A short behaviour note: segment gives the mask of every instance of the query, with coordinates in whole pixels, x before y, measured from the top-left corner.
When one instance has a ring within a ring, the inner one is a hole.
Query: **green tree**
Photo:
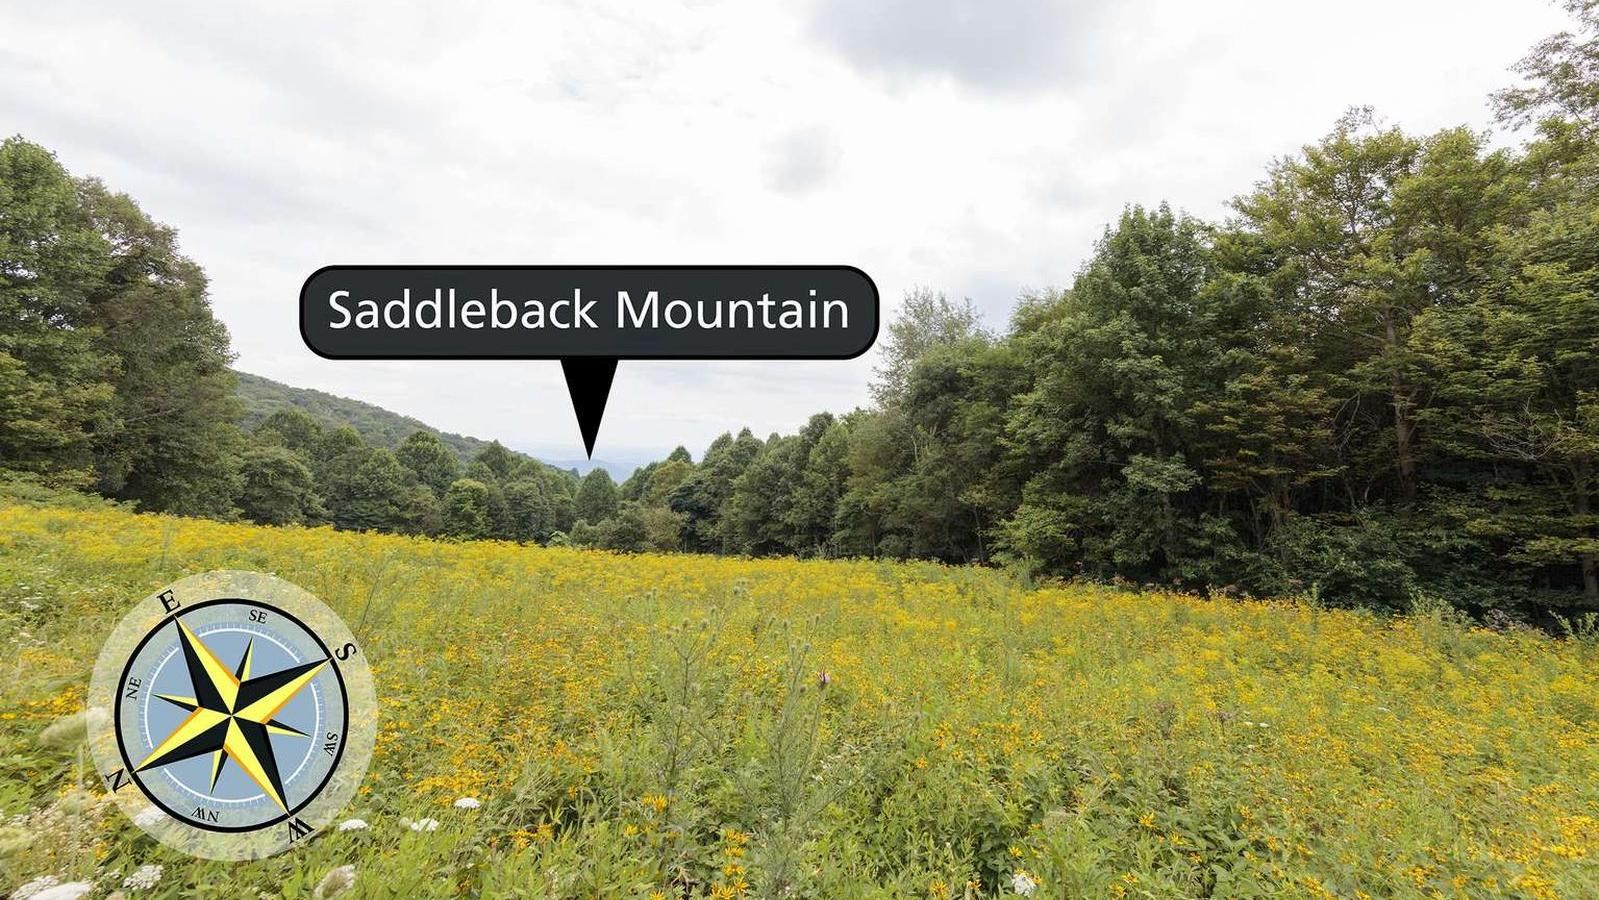
[[[578,535],[586,545],[624,552],[666,552],[680,549],[683,516],[661,506],[650,506],[634,501],[622,503],[616,515],[594,526],[585,526]]]
[[[433,490],[436,495],[442,498],[457,477],[459,465],[456,455],[432,432],[417,430],[408,435],[395,452],[397,459],[423,484]]]
[[[664,463],[663,461],[652,461],[643,466],[636,468],[632,474],[618,486],[618,496],[623,501],[636,501],[642,498],[654,474]]]
[[[847,489],[849,475],[848,460],[850,417],[843,420],[830,421],[811,447],[786,512],[785,527],[792,537],[796,552],[832,555],[837,552],[834,531],[839,502]]]
[[[1430,401],[1430,385],[1418,375],[1408,341],[1412,319],[1435,302],[1428,264],[1431,257],[1395,202],[1395,187],[1416,172],[1423,145],[1395,128],[1381,128],[1370,109],[1356,109],[1343,116],[1330,136],[1275,165],[1258,190],[1234,202],[1245,222],[1267,244],[1276,267],[1267,280],[1274,299],[1294,316],[1318,358],[1338,376],[1333,388],[1351,411],[1339,420],[1338,444],[1359,454],[1344,461],[1355,493],[1370,491],[1372,483],[1389,478],[1404,501],[1414,497],[1417,481],[1416,413]]]
[[[313,523],[327,516],[321,499],[316,493],[314,476],[299,455],[282,446],[254,446],[244,452],[240,466],[240,490],[235,502],[245,517],[260,524],[275,525]]]
[[[353,427],[345,425],[321,433],[310,456],[310,467],[316,479],[317,491],[321,495],[335,522],[339,522],[341,513],[352,500],[356,473],[373,451]]]
[[[1215,387],[1195,399],[1192,410],[1199,431],[1195,453],[1211,496],[1213,514],[1233,521],[1236,532],[1247,537],[1252,550],[1261,550],[1308,499],[1311,512],[1320,509],[1313,501],[1327,492],[1318,490],[1340,474],[1332,433],[1338,404],[1328,393],[1328,374],[1319,364],[1313,343],[1307,342],[1299,313],[1276,304],[1271,283],[1277,260],[1271,248],[1252,231],[1231,228],[1218,231],[1215,244],[1218,265],[1207,290],[1216,336]]]
[[[575,473],[539,464],[527,477],[539,484],[548,515],[548,532],[537,536],[540,541],[547,541],[557,532],[568,532],[574,524],[575,514],[574,498],[580,483]]]
[[[482,464],[496,481],[502,481],[508,478],[518,463],[517,456],[497,441],[493,441],[474,457],[473,462]]]
[[[1131,207],[1101,241],[1094,256],[1037,330],[1021,336],[1021,354],[1035,376],[1030,390],[1016,397],[1006,423],[1007,440],[1019,466],[1033,473],[1022,486],[1019,506],[1002,528],[1010,553],[1051,570],[1164,581],[1182,575],[1192,553],[1200,504],[1199,477],[1191,461],[1194,432],[1190,408],[1213,381],[1214,348],[1206,287],[1214,262],[1201,225],[1162,206],[1153,212]]]
[[[1537,568],[1570,566],[1582,591],[1582,605],[1599,608],[1599,368],[1599,191],[1599,146],[1574,153],[1560,134],[1532,148],[1528,167],[1536,174],[1527,192],[1535,208],[1523,226],[1500,233],[1501,278],[1484,286],[1468,306],[1436,310],[1418,325],[1423,356],[1449,405],[1430,418],[1452,451],[1486,465],[1481,488],[1464,503],[1466,529],[1504,543],[1509,562]]]
[[[577,520],[596,524],[609,518],[617,512],[620,502],[620,497],[615,482],[604,468],[597,467],[584,476],[574,501],[574,514]]]
[[[396,532],[409,530],[414,513],[410,477],[407,471],[389,451],[377,448],[371,448],[352,472],[344,502],[332,511],[333,522],[340,528]]]
[[[89,464],[87,434],[76,422],[78,414],[71,409],[74,403],[88,400],[87,395],[79,393],[75,398],[66,397],[54,390],[49,382],[38,379],[24,362],[0,350],[0,457],[9,468],[47,473],[58,483],[81,487],[92,480],[92,469]],[[110,389],[106,387],[103,399],[110,399]]]
[[[638,500],[647,506],[666,507],[679,486],[693,474],[695,468],[693,464],[678,457],[674,454],[656,467],[651,473]]]
[[[1011,398],[1022,389],[1023,379],[1013,351],[982,334],[932,347],[913,367],[900,407],[912,452],[907,471],[901,474],[896,492],[902,499],[890,520],[890,530],[902,534],[911,555],[963,562],[987,560],[992,536],[1002,518],[1014,508],[1020,476],[1005,466],[1003,436]]]
[[[303,410],[291,408],[277,410],[261,421],[252,432],[252,437],[257,444],[273,443],[299,453],[306,459],[314,458],[324,430],[315,419]]]
[[[488,526],[487,537],[504,540],[517,540],[509,506],[503,484],[498,481],[488,482],[487,508]]]
[[[104,493],[151,508],[196,514],[227,515],[237,486],[238,434],[227,333],[211,314],[203,271],[178,252],[175,231],[149,219],[127,195],[113,193],[93,179],[73,179],[47,151],[18,137],[0,143],[0,377],[15,388],[7,393],[7,422],[0,430],[0,454],[10,466],[42,472],[69,483],[92,483]]]
[[[673,491],[669,505],[672,510],[684,516],[685,545],[688,549],[706,552],[720,552],[731,548],[732,543],[723,522],[723,512],[734,492],[734,484],[760,452],[763,443],[746,428],[737,435],[723,434],[713,441],[696,470]]]
[[[1571,125],[1587,141],[1599,140],[1599,0],[1563,0],[1562,4],[1577,26],[1576,32],[1562,31],[1541,42],[1515,67],[1530,83],[1500,91],[1494,97],[1500,119],[1516,125],[1537,124],[1553,120]]]
[[[619,488],[619,496],[624,501],[640,501],[648,505],[665,506],[676,489],[694,470],[694,466],[686,451],[679,447],[664,460],[651,462],[637,469]]]
[[[0,459],[9,467],[51,474],[68,483],[85,484],[95,477],[92,436],[115,421],[113,377],[117,362],[97,340],[101,326],[95,314],[94,299],[102,293],[111,262],[111,251],[82,201],[80,188],[49,152],[16,136],[0,143],[0,379],[6,387],[0,399],[5,414],[0,424]]]
[[[798,552],[796,537],[785,521],[796,490],[803,476],[804,468],[814,437],[803,433],[791,436],[771,435],[751,463],[734,482],[732,494],[722,514],[725,545],[738,552],[757,555]]]
[[[404,502],[403,529],[406,533],[428,535],[440,534],[444,526],[443,516],[444,512],[443,501],[431,488],[419,482],[409,482],[406,488],[406,498]]]
[[[111,192],[93,178],[80,182],[80,195],[91,220],[113,251],[95,299],[96,341],[104,353],[120,361],[113,379],[115,418],[95,436],[98,478],[102,492],[152,508],[190,514],[226,514],[236,487],[236,464],[243,437],[234,422],[239,415],[227,330],[214,318],[209,305],[207,279],[200,267],[178,252],[176,231],[151,220],[128,195]]]
[[[906,292],[897,316],[889,325],[887,337],[881,349],[881,362],[875,373],[877,377],[872,389],[874,397],[880,405],[892,405],[902,395],[916,361],[930,349],[941,344],[956,342],[981,334],[978,315],[969,298],[955,304],[943,294],[924,287],[919,287]]]
[[[891,409],[870,413],[850,427],[846,455],[848,472],[845,493],[841,496],[834,514],[833,539],[840,552],[849,555],[880,556],[909,556],[909,545],[891,531],[899,525],[898,478],[913,464],[914,456],[909,422],[900,410]]]
[[[483,482],[462,478],[452,483],[446,492],[443,511],[444,533],[454,537],[471,539],[485,537],[489,528],[488,503],[488,487]]]
[[[520,541],[545,541],[555,529],[554,513],[544,485],[536,479],[524,478],[506,484],[503,491],[506,510],[508,539]]]

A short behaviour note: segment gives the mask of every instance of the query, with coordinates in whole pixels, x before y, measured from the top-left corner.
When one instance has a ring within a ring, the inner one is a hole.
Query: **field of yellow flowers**
[[[645,556],[183,520],[102,507],[0,501],[0,891],[27,895],[87,882],[91,896],[331,896],[918,897],[1599,896],[1599,641],[1479,630],[1438,612],[1394,620],[1300,604],[1215,601],[1084,587],[1029,588],[996,571],[909,564]],[[163,583],[216,567],[270,571],[318,594],[365,640],[377,679],[382,723],[368,782],[337,827],[285,855],[243,865],[192,860],[151,841],[102,795],[73,727],[100,642],[129,605]]]

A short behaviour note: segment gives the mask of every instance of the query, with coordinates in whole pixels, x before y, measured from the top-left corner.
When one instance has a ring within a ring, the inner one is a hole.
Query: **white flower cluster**
[[[123,880],[122,887],[129,890],[148,890],[156,886],[161,880],[163,873],[163,867],[158,864],[149,864],[141,866]]]
[[[322,878],[313,891],[313,900],[325,900],[336,896],[350,889],[354,885],[356,877],[356,870],[354,864],[347,864],[332,869]]]
[[[77,900],[93,891],[93,883],[79,881],[73,882],[61,882],[57,876],[46,875],[23,884],[10,895],[15,900]]]

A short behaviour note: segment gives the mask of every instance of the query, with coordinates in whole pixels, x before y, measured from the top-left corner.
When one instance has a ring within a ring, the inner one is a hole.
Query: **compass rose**
[[[104,644],[90,687],[91,724],[90,745],[106,787],[139,827],[170,846],[213,859],[254,859],[287,849],[325,827],[356,793],[370,759],[377,728],[377,708],[363,648],[336,614],[300,588],[265,573],[223,571],[188,577],[138,603]]]
[[[282,780],[269,737],[270,733],[310,737],[303,731],[278,721],[272,717],[302,690],[328,662],[329,658],[290,666],[266,675],[251,677],[254,638],[249,640],[237,668],[230,670],[181,619],[177,623],[193,696],[154,695],[190,713],[134,770],[141,772],[211,752],[212,758],[210,786],[214,791],[225,761],[231,758],[280,809],[287,813]]]

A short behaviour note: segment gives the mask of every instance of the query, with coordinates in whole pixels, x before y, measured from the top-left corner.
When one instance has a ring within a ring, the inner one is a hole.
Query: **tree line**
[[[325,428],[301,409],[282,410],[244,431],[226,330],[211,314],[204,271],[178,251],[175,231],[150,219],[127,195],[112,192],[96,179],[72,177],[49,151],[18,136],[0,143],[0,467],[65,487],[89,490],[153,510],[222,518],[242,517],[265,524],[328,523],[344,528],[542,541],[570,529],[578,512],[598,520],[572,473],[555,469],[491,443],[462,468],[455,452],[430,431],[413,432],[393,451],[370,445],[351,427]]]
[[[1599,5],[1567,0],[1579,31],[1548,38],[1520,65],[1526,83],[1494,97],[1502,122],[1530,131],[1514,151],[1464,127],[1415,136],[1356,108],[1320,140],[1279,161],[1215,223],[1161,207],[1128,207],[1066,288],[1022,297],[1003,333],[986,330],[971,306],[919,288],[889,327],[870,409],[814,416],[794,435],[723,434],[695,461],[682,447],[618,485],[601,469],[579,478],[491,444],[464,465],[435,435],[417,431],[391,452],[292,409],[240,429],[225,330],[210,314],[203,271],[177,251],[175,234],[93,179],[72,178],[48,151],[17,137],[0,144],[0,465],[158,510],[286,523],[644,550],[913,558],[1013,565],[1034,573],[1259,595],[1310,593],[1329,603],[1398,609],[1427,594],[1479,611],[1599,607]]]
[[[1498,149],[1467,127],[1416,136],[1383,124],[1366,108],[1349,111],[1323,139],[1275,163],[1221,223],[1132,206],[1109,228],[1069,288],[1023,298],[1003,335],[984,331],[971,307],[926,290],[911,293],[887,340],[872,410],[815,416],[795,435],[723,435],[696,466],[668,461],[641,471],[623,487],[623,516],[675,514],[682,547],[713,552],[922,557],[957,562],[1007,561],[1036,572],[1264,595],[1312,592],[1328,602],[1400,609],[1427,593],[1476,610],[1599,608],[1599,46],[1599,5],[1569,0],[1579,31],[1550,37],[1519,65],[1527,83],[1494,97],[1502,123],[1533,129],[1521,149]],[[648,531],[636,528],[598,541],[624,547]]]

